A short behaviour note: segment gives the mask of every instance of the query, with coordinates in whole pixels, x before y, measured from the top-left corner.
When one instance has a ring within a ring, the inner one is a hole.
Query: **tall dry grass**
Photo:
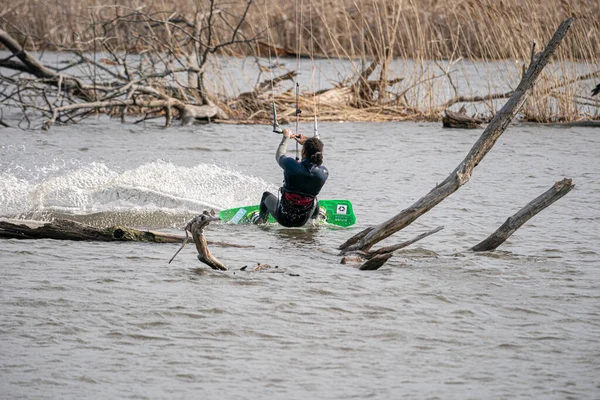
[[[529,61],[532,38],[543,44],[549,39],[560,22],[569,16],[577,16],[577,22],[556,54],[554,67],[548,67],[523,111],[526,120],[544,121],[581,119],[587,103],[598,106],[586,96],[585,87],[576,80],[583,73],[600,73],[600,2],[596,0],[549,1],[545,0],[344,0],[263,0],[254,2],[241,30],[248,37],[257,36],[264,46],[228,48],[238,54],[254,52],[264,56],[276,49],[285,54],[354,60],[348,77],[358,74],[370,60],[411,59],[410,67],[402,71],[404,78],[403,84],[391,90],[405,108],[420,110],[422,115],[436,116],[449,93],[469,95],[469,87],[456,88],[450,72],[458,59],[485,60],[512,60],[513,65],[479,78],[504,81],[510,86],[518,81],[521,65]],[[151,2],[136,0],[115,0],[109,4],[104,0],[5,0],[0,16],[2,26],[31,48],[92,50],[103,32],[99,30],[103,21],[110,21],[123,12],[123,8],[142,9],[162,20],[174,15],[190,16],[209,7],[208,0],[158,0]],[[143,50],[144,42],[138,39],[135,25],[111,26],[111,37],[102,39],[114,41],[114,49]],[[229,34],[231,25],[245,5],[241,2],[224,1],[221,5],[223,18],[218,21],[217,40],[222,40]],[[381,79],[386,80],[389,71],[384,68],[378,72]],[[436,82],[440,79],[446,80],[443,91]],[[485,107],[493,113],[495,104],[488,102]],[[382,97],[388,96],[387,90],[382,87],[379,92]],[[431,60],[446,60],[436,67]]]
[[[314,53],[331,57],[351,57],[372,56],[379,52],[382,43],[393,47],[393,57],[435,59],[457,57],[484,59],[507,59],[522,58],[528,53],[531,38],[549,37],[561,21],[572,15],[579,20],[561,48],[575,59],[587,59],[600,54],[600,2],[593,0],[502,0],[269,0],[255,1],[248,15],[244,29],[256,33],[269,31],[273,45],[305,54]],[[28,45],[43,47],[58,45],[68,47],[74,44],[89,45],[94,33],[89,30],[91,21],[107,20],[119,14],[119,6],[167,15],[176,14],[191,16],[196,10],[209,9],[208,0],[158,0],[150,2],[139,0],[64,0],[5,0],[0,16],[9,30],[11,24],[30,39]],[[244,2],[222,2],[222,8],[233,15],[244,7]],[[129,38],[122,37],[123,44]]]

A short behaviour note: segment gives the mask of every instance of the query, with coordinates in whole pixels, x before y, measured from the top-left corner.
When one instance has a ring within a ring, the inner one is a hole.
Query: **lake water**
[[[212,252],[232,269],[225,272],[212,271],[199,262],[193,245],[188,245],[171,264],[166,264],[180,245],[167,244],[0,240],[0,398],[223,398],[242,399],[439,398],[448,399],[493,398],[600,399],[600,137],[596,129],[564,129],[526,125],[512,125],[476,169],[470,182],[420,219],[382,244],[396,243],[443,224],[446,229],[396,254],[381,270],[365,272],[341,263],[336,247],[363,228],[381,222],[403,210],[445,178],[463,158],[482,131],[443,130],[437,123],[322,123],[319,128],[325,147],[325,163],[331,175],[319,198],[347,198],[353,202],[358,221],[350,230],[316,227],[299,229],[211,224],[205,234],[210,240],[255,246],[251,248],[212,247]],[[62,215],[100,227],[118,223],[179,233],[186,220],[208,207],[223,208],[258,202],[264,189],[276,190],[283,177],[273,157],[280,138],[264,126],[210,125],[164,129],[157,125],[125,125],[102,118],[74,126],[55,126],[48,132],[0,129],[0,216],[43,220]],[[475,255],[467,250],[486,237],[507,218],[563,177],[572,177],[576,189],[524,225],[496,252]],[[250,273],[238,269],[259,262],[280,266],[270,272]]]

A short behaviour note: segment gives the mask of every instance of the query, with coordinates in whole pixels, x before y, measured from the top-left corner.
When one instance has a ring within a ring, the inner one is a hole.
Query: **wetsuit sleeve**
[[[275,157],[277,162],[279,163],[282,156],[285,156],[287,149],[288,142],[288,138],[284,136],[277,149]]]

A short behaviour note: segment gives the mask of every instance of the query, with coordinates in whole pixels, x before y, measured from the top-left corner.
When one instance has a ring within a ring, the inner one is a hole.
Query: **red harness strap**
[[[311,206],[314,200],[314,197],[309,196],[305,196],[295,193],[284,191],[283,194],[284,199],[285,198],[286,202],[288,202],[292,205],[298,207],[306,207]]]

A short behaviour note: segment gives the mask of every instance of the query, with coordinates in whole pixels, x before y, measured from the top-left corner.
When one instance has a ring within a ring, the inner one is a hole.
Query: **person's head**
[[[323,161],[323,143],[319,138],[315,137],[310,137],[312,138],[307,139],[303,146],[302,151],[302,158],[308,158],[312,164],[321,165]]]

